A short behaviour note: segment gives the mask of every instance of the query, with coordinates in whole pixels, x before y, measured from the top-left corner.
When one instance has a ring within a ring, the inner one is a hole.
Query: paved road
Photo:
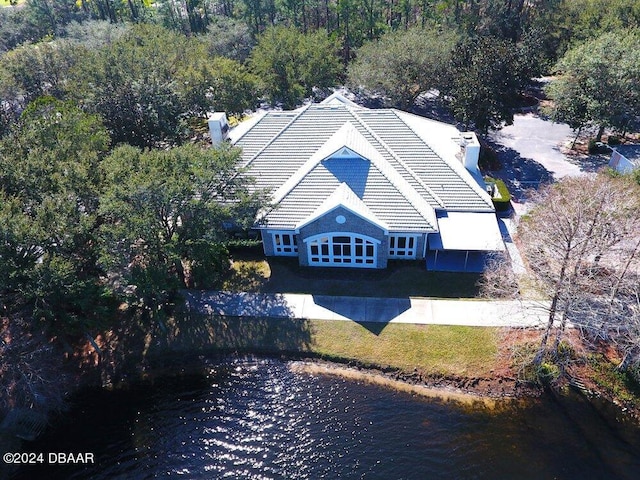
[[[495,142],[515,151],[523,158],[533,160],[541,165],[557,179],[567,176],[576,176],[584,173],[579,166],[567,160],[566,156],[560,152],[559,145],[574,137],[573,131],[568,125],[555,123],[545,120],[534,114],[517,115],[514,118],[514,124],[492,133],[491,137]]]
[[[333,296],[298,294],[263,294],[220,292],[193,292],[189,291],[184,293],[188,307],[205,314],[217,314],[231,316],[252,316],[365,322],[484,326],[540,327],[544,325],[547,314],[544,302],[524,301],[493,301],[421,298],[376,298]]]

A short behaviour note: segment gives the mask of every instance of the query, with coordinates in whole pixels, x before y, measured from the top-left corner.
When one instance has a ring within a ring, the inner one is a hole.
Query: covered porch
[[[428,249],[426,257],[426,270],[449,272],[469,272],[480,273],[484,271],[486,263],[496,252],[501,252],[505,250],[504,242],[494,213],[458,212],[443,212],[438,214],[439,232],[428,235]]]

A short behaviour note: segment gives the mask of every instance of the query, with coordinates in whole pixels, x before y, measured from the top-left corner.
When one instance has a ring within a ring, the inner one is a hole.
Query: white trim
[[[351,190],[347,184],[343,182],[339,186],[310,216],[298,223],[295,227],[295,232],[299,234],[299,230],[320,218],[328,215],[335,211],[337,208],[341,207],[354,215],[379,228],[387,235],[389,227],[386,223],[378,219],[363,201]]]
[[[310,266],[342,267],[357,268],[377,268],[377,261],[378,247],[381,242],[374,238],[351,232],[327,232],[310,237],[304,240],[307,245],[308,262]],[[338,237],[344,237],[350,240],[347,242],[334,243],[334,239]]]
[[[288,231],[270,231],[272,241],[274,256],[298,256],[297,236],[296,232]]]
[[[393,259],[417,259],[417,250],[419,235],[415,234],[397,233],[393,233],[389,235],[389,241],[388,258]],[[400,239],[404,240],[404,246],[399,246]]]

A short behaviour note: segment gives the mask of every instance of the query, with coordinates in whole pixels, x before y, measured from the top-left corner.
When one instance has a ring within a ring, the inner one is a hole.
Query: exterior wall
[[[279,230],[274,230],[262,229],[260,232],[261,234],[263,249],[266,256],[297,256],[295,255],[284,255],[276,253],[274,244],[273,239],[274,239],[273,234],[275,233],[288,234],[295,235],[295,231]],[[297,244],[299,252],[301,248],[299,236],[298,239]]]
[[[298,255],[301,266],[309,266],[307,245],[303,240],[315,235],[334,232],[354,233],[367,236],[380,241],[377,247],[377,268],[386,268],[389,250],[389,241],[388,237],[381,228],[367,221],[343,208],[337,208],[319,219],[302,228],[297,236]],[[295,231],[261,229],[261,234],[263,249],[266,256],[293,256],[278,254],[275,250],[273,233],[284,233],[295,234]],[[423,260],[425,256],[425,242],[428,235],[414,232],[391,232],[394,234],[401,235],[416,236],[416,260]],[[338,224],[334,219],[339,215],[343,215],[346,220],[344,224]]]
[[[425,258],[425,248],[426,234],[421,233],[417,232],[397,232],[393,231],[395,232],[390,232],[390,236],[391,235],[412,236],[416,238],[416,255],[414,259],[421,260]],[[387,253],[389,249],[387,246]]]
[[[309,266],[309,262],[307,246],[304,240],[319,234],[338,232],[351,233],[363,235],[370,237],[380,242],[377,246],[376,258],[377,268],[381,269],[386,268],[387,264],[388,250],[388,240],[383,229],[365,220],[359,216],[342,207],[338,207],[300,229],[298,237],[298,246],[300,266]],[[341,224],[336,221],[336,217],[341,215],[345,218],[345,222]]]

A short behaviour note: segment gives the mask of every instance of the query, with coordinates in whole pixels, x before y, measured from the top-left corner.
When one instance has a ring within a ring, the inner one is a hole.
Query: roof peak
[[[345,97],[340,91],[335,91],[335,92],[318,104],[321,105],[327,105],[331,106],[338,105],[344,105],[349,107],[362,109],[366,109],[366,107],[363,107]]]
[[[379,219],[353,190],[349,186],[346,182],[341,182],[339,186],[329,195],[313,213],[303,220],[298,223],[295,228],[297,231],[322,216],[339,207],[343,207],[354,214],[379,227],[387,233],[389,229],[387,224]]]

